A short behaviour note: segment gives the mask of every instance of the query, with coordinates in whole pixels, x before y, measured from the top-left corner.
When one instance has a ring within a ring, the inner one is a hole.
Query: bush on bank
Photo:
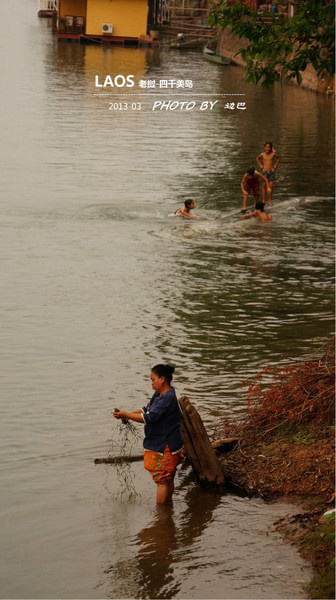
[[[220,420],[215,433],[216,437],[233,437],[239,440],[235,449],[222,457],[223,466],[229,480],[243,488],[251,495],[258,495],[266,499],[298,502],[309,511],[295,516],[295,520],[282,523],[279,527],[285,537],[298,546],[301,553],[313,565],[314,575],[308,591],[311,598],[327,599],[334,598],[335,588],[333,557],[335,540],[334,519],[323,521],[323,514],[334,505],[335,497],[335,461],[334,452],[335,430],[335,337],[321,349],[318,356],[277,369],[267,367],[248,384],[246,414],[239,421],[225,418]]]

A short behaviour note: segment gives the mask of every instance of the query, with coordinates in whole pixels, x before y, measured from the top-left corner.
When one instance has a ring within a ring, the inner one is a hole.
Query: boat
[[[216,53],[216,52],[218,48],[218,42],[219,42],[218,38],[210,38],[212,39],[208,39],[204,47],[204,51],[208,52],[206,53],[212,54]]]
[[[213,39],[208,41],[205,45],[203,49],[203,54],[206,59],[211,62],[224,65],[230,65],[231,59],[225,56],[220,54],[217,52],[218,44],[218,39]]]
[[[206,60],[219,64],[224,65],[228,65],[231,63],[231,59],[223,55],[217,54],[216,52],[212,51],[207,51],[204,47],[203,54]]]

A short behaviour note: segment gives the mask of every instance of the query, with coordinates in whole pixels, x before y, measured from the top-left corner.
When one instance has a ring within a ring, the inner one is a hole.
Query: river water
[[[211,433],[219,416],[237,416],[244,410],[245,380],[265,366],[305,357],[316,351],[333,331],[334,181],[333,100],[294,88],[276,86],[270,91],[243,85],[241,69],[204,63],[201,53],[150,49],[90,46],[57,42],[47,20],[38,19],[36,0],[2,0],[0,7],[1,85],[1,320],[2,324],[0,449],[1,453],[1,598],[302,598],[311,571],[294,550],[269,531],[275,519],[298,510],[288,505],[269,506],[260,500],[200,491],[187,468],[179,471],[173,509],[156,511],[154,485],[139,463],[130,466],[138,496],[132,501],[120,494],[122,476],[112,467],[94,465],[93,459],[120,450],[119,426],[111,417],[113,407],[141,407],[150,397],[149,367],[157,362],[170,361],[177,367],[174,380],[178,394],[188,394]],[[269,138],[283,158],[277,173],[271,224],[236,218],[241,205],[240,179]],[[133,74],[136,82],[144,79],[192,81],[192,89],[136,89],[141,110],[109,110],[109,103],[126,101],[125,90],[94,88],[94,77],[113,73]],[[152,111],[154,100],[218,101],[213,111]],[[195,198],[195,221],[168,217],[188,197]],[[247,109],[237,109],[236,102],[244,102]]]

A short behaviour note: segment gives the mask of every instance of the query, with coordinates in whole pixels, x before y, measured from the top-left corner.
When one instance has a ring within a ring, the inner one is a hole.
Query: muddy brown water
[[[93,459],[109,453],[117,431],[111,415],[113,407],[141,407],[150,397],[149,368],[154,362],[171,361],[176,365],[175,383],[178,394],[186,394],[194,402],[211,434],[219,416],[238,416],[244,408],[246,387],[241,384],[264,366],[304,357],[317,350],[333,329],[334,175],[332,100],[297,89],[277,86],[268,91],[243,85],[241,69],[204,63],[201,53],[149,49],[98,47],[58,43],[46,20],[38,19],[36,1],[3,0],[0,7],[1,85],[1,320],[2,324],[0,449],[1,453],[1,598],[302,598],[311,571],[296,552],[268,529],[275,520],[298,509],[199,489],[187,468],[178,473],[173,509],[157,511],[154,486],[140,463],[130,467],[138,495],[133,502],[119,496],[120,483],[115,467],[93,465]],[[133,73],[136,78],[192,80],[194,98],[221,99],[213,112],[152,111],[149,90],[141,97],[142,110],[108,111],[109,97],[94,96],[94,76],[109,73]],[[271,225],[236,219],[241,203],[240,178],[270,137],[283,159],[277,174]],[[188,197],[194,197],[197,220],[188,222],[168,217]],[[246,111],[225,108],[226,100],[244,98]]]

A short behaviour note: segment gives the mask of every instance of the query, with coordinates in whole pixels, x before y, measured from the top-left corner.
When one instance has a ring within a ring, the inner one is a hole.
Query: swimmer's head
[[[252,167],[250,167],[246,170],[246,174],[251,175],[249,176],[253,176],[255,172],[255,168],[251,166]]]
[[[191,209],[194,208],[194,200],[192,199],[188,199],[184,201],[185,208]]]
[[[266,152],[271,152],[273,150],[273,146],[272,142],[267,142],[264,144],[264,148]]]

